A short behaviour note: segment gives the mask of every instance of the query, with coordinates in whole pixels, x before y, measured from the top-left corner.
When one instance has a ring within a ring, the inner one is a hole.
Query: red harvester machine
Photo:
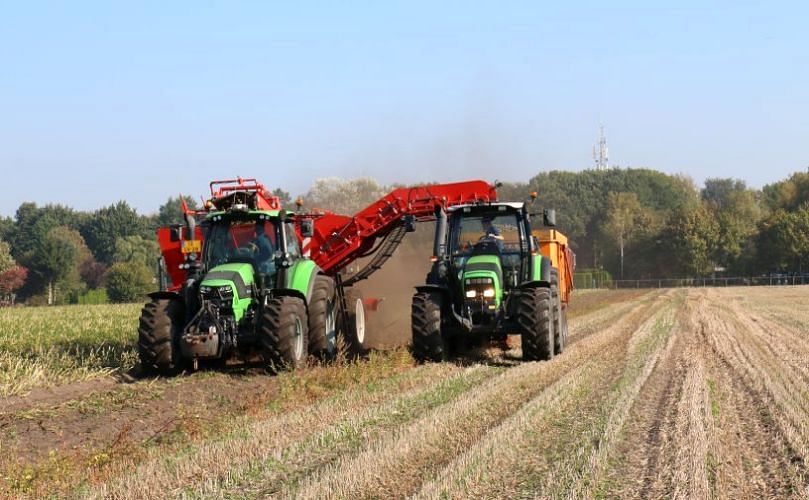
[[[338,333],[352,351],[363,351],[365,338],[365,306],[361,298],[347,290],[358,281],[367,278],[387,261],[416,222],[430,220],[453,206],[496,202],[496,188],[482,180],[396,189],[351,217],[324,211],[297,214],[283,209],[278,199],[253,178],[210,182],[211,196],[202,211],[185,210],[186,225],[160,228],[157,235],[161,250],[161,291],[150,294],[150,301],[143,308],[139,329],[139,352],[143,368],[162,374],[173,374],[187,366],[197,367],[199,362],[237,358],[246,359],[258,354],[269,369],[301,366],[309,353],[328,359],[336,354]],[[364,267],[345,280],[342,271],[353,261],[370,256]]]

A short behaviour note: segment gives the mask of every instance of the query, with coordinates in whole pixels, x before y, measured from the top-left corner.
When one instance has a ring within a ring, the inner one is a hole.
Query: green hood
[[[228,285],[233,291],[233,300],[232,304],[234,313],[237,321],[241,319],[245,310],[252,300],[252,286],[254,282],[254,274],[253,265],[246,263],[230,263],[217,266],[212,269],[206,274],[201,283],[201,287],[220,288]]]
[[[499,307],[503,292],[503,277],[502,266],[499,257],[494,255],[478,255],[469,258],[465,264],[463,274],[463,282],[465,283],[467,279],[480,278],[489,278],[493,280],[495,292],[495,302]]]

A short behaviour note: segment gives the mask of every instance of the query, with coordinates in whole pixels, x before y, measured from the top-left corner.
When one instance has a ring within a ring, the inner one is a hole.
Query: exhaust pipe
[[[435,209],[436,223],[436,230],[434,244],[434,250],[433,254],[440,262],[446,255],[447,231],[447,216],[442,206],[438,205]]]

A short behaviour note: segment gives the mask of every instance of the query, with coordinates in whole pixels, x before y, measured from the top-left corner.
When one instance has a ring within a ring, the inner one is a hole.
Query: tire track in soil
[[[624,498],[687,498],[713,496],[724,498],[758,498],[794,495],[804,474],[789,458],[792,453],[788,441],[774,429],[773,406],[764,403],[759,392],[746,383],[747,375],[738,367],[739,359],[731,360],[721,346],[731,346],[728,342],[720,343],[716,339],[732,336],[732,320],[721,308],[727,300],[720,291],[690,290],[682,322],[684,326],[672,351],[659,364],[643,389],[633,409],[619,449],[619,458],[603,484],[606,495]],[[749,332],[736,336],[736,341],[751,340]]]
[[[147,379],[136,381],[119,376],[37,390],[27,395],[0,399],[0,438],[3,453],[12,461],[0,466],[13,469],[25,463],[35,465],[48,458],[52,450],[67,457],[83,461],[85,456],[124,442],[133,443],[155,437],[155,431],[170,434],[180,421],[180,414],[195,406],[204,407],[207,414],[230,418],[241,418],[272,402],[279,390],[276,378],[266,376],[258,369],[194,374],[173,379]],[[598,292],[587,296],[579,310],[573,302],[569,350],[575,344],[598,332],[602,325],[611,324],[638,307],[638,300],[649,302],[658,292],[643,292],[628,294],[608,292]],[[106,472],[93,470],[92,474],[103,478]],[[119,469],[122,464],[113,464],[112,469]],[[122,458],[113,456],[115,462]]]
[[[623,385],[618,382],[626,376],[627,355],[641,345],[653,345],[652,351],[641,355],[643,365],[654,362],[655,352],[664,347],[658,342],[648,343],[660,318],[665,314],[665,308],[656,307],[652,315],[637,328],[628,328],[612,338],[605,347],[559,379],[554,384],[517,410],[506,420],[446,466],[433,480],[422,485],[418,498],[442,498],[468,495],[476,498],[507,497],[522,497],[540,494],[544,497],[562,495],[566,490],[568,495],[582,497],[592,495],[583,491],[573,492],[572,487],[587,490],[588,477],[578,477],[570,472],[581,469],[598,471],[610,447],[611,429],[620,426],[626,402],[632,399],[632,382]],[[644,370],[635,362],[630,370],[642,379]],[[615,405],[608,405],[608,400],[615,400]]]
[[[523,406],[587,359],[595,358],[619,336],[631,332],[655,313],[657,306],[664,300],[661,296],[641,304],[635,304],[631,313],[624,317],[624,321],[613,324],[597,335],[585,337],[562,356],[549,363],[526,363],[510,369],[490,385],[431,412],[386,440],[370,442],[365,452],[347,457],[311,476],[301,487],[285,491],[284,497],[317,498],[402,497],[415,493],[423,482],[435,476],[459,453],[476,443],[480,437],[500,425]],[[374,470],[373,475],[361,472]]]
[[[717,301],[710,306],[705,331],[713,362],[717,366],[718,377],[726,381],[724,386],[730,389],[723,391],[724,403],[721,408],[729,407],[728,418],[723,418],[724,427],[721,432],[724,448],[723,456],[729,457],[728,475],[723,468],[719,477],[722,490],[739,491],[744,494],[751,490],[754,496],[769,497],[805,496],[807,492],[805,456],[795,449],[787,433],[779,422],[784,422],[784,417],[779,411],[779,405],[763,384],[752,384],[747,363],[751,360],[742,352],[754,344],[754,334],[743,326],[739,328],[738,317]],[[720,408],[719,415],[726,417]]]

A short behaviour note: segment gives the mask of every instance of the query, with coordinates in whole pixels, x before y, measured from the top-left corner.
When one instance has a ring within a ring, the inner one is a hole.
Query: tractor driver
[[[493,217],[487,215],[482,217],[481,222],[483,228],[484,234],[480,239],[480,241],[495,241],[498,250],[502,252],[504,245],[504,238],[498,228],[493,225]]]
[[[259,272],[268,274],[274,271],[273,253],[274,253],[272,244],[265,232],[265,226],[263,222],[257,222],[255,226],[255,238],[250,245],[254,250],[254,259]]]

